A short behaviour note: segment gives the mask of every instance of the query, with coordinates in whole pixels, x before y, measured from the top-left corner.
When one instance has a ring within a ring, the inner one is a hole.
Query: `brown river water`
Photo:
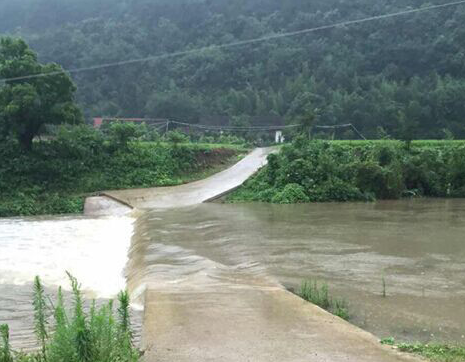
[[[135,238],[130,252],[129,285],[132,290],[144,285],[151,290],[174,292],[188,288],[198,288],[199,293],[213,291],[220,285],[243,278],[243,284],[282,285],[296,289],[303,279],[311,278],[326,282],[334,296],[343,297],[349,302],[352,322],[382,338],[392,336],[405,341],[442,341],[465,342],[465,200],[421,200],[364,203],[293,205],[288,206],[259,204],[230,205],[224,204],[204,204],[188,208],[166,211],[151,211],[140,217],[135,226]],[[387,298],[382,297],[382,278],[385,278]]]
[[[296,290],[303,279],[311,278],[328,283],[331,294],[348,300],[353,323],[381,338],[391,336],[407,341],[448,341],[465,344],[465,200],[421,199],[367,203],[289,205],[241,204],[237,205],[207,204],[172,210],[152,210],[141,214],[132,227],[133,219],[124,217],[106,218],[62,217],[0,220],[0,322],[12,324],[14,346],[27,347],[33,343],[30,326],[31,310],[29,304],[30,282],[35,274],[43,275],[45,284],[52,290],[59,284],[66,284],[64,270],[69,270],[78,277],[89,297],[105,298],[111,296],[124,286],[124,277],[135,302],[142,305],[144,289],[174,291],[187,284],[201,293],[214,291],[215,287],[233,281],[252,285],[283,286]],[[386,284],[387,298],[382,298],[383,278]],[[141,315],[136,313],[136,325],[140,325]],[[129,260],[126,266],[126,253],[129,248]],[[132,229],[134,234],[128,247]]]

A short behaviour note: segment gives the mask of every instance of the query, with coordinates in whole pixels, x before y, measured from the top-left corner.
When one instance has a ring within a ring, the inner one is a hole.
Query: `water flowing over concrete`
[[[14,346],[29,347],[33,345],[31,322],[32,313],[28,298],[31,286],[27,285],[36,273],[41,275],[46,285],[54,289],[59,284],[67,286],[64,270],[72,272],[83,284],[83,288],[97,296],[111,296],[124,286],[123,267],[132,299],[145,305],[142,339],[146,362],[202,362],[206,361],[237,362],[249,361],[256,362],[334,361],[377,362],[413,361],[417,359],[381,345],[376,337],[302,300],[283,288],[288,275],[301,279],[312,266],[312,255],[320,255],[319,262],[334,272],[338,262],[347,263],[352,268],[363,254],[368,265],[373,264],[372,253],[350,240],[351,246],[343,245],[345,235],[358,236],[356,225],[351,234],[336,228],[332,245],[312,237],[325,232],[313,227],[312,222],[320,212],[309,214],[304,210],[272,212],[275,207],[281,210],[285,206],[201,204],[238,186],[266,163],[266,156],[274,149],[257,149],[232,168],[204,180],[176,187],[107,192],[109,199],[88,199],[87,212],[95,215],[108,213],[125,214],[132,208],[145,210],[132,212],[132,216],[92,217],[85,216],[2,219],[0,225],[0,322],[7,322],[12,326]],[[359,282],[373,285],[364,268],[355,268],[352,274]],[[335,204],[336,212],[330,213],[338,220],[344,207]],[[462,271],[459,261],[446,271]],[[136,216],[131,246],[128,245],[133,221]],[[441,285],[442,276],[435,279],[431,287]],[[126,255],[129,246],[129,259],[125,269]],[[361,218],[372,218],[370,211]],[[451,244],[451,250],[457,250],[457,245]],[[378,234],[369,234],[375,241]],[[120,200],[124,206],[110,200]],[[455,215],[453,222],[461,224]],[[331,249],[333,253],[324,257]]]
[[[250,361],[264,362],[327,361],[387,362],[417,360],[381,345],[376,337],[302,300],[288,291],[252,259],[238,264],[229,261],[227,256],[218,255],[214,258],[208,258],[210,245],[204,242],[205,254],[194,253],[187,248],[170,243],[164,237],[171,239],[181,238],[182,244],[188,244],[210,226],[201,224],[194,230],[186,229],[186,225],[170,217],[179,213],[195,218],[200,210],[193,206],[221,195],[237,187],[266,163],[266,156],[272,149],[258,149],[233,167],[205,180],[176,187],[106,192],[108,196],[140,209],[153,209],[140,215],[136,223],[128,267],[128,286],[134,297],[142,294],[145,307],[143,334],[146,361],[194,362],[207,361],[237,362]],[[154,226],[150,221],[160,222],[153,233]],[[174,227],[167,229],[163,228],[166,223]]]
[[[58,286],[62,286],[65,291],[70,289],[70,283],[65,271],[68,271],[78,279],[86,298],[96,298],[100,301],[114,296],[120,291],[125,289],[126,281],[122,272],[127,262],[127,254],[133,229],[133,219],[125,216],[91,217],[74,215],[72,216],[49,216],[0,219],[0,324],[7,323],[10,327],[11,342],[15,349],[30,349],[36,347],[36,340],[33,330],[33,307],[31,302],[32,282],[36,275],[40,276],[48,295],[55,297]],[[136,317],[135,324],[140,324],[140,318]]]

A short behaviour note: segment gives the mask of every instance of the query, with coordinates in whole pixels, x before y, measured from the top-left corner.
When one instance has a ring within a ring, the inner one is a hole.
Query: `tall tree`
[[[0,39],[0,77],[3,81],[0,87],[0,127],[4,133],[12,135],[16,137],[24,149],[31,150],[34,137],[38,135],[45,124],[77,123],[82,121],[82,115],[74,100],[74,93],[77,89],[69,76],[57,64],[42,64],[38,62],[37,56],[22,39],[6,37]],[[20,78],[31,75],[37,75],[32,78]]]

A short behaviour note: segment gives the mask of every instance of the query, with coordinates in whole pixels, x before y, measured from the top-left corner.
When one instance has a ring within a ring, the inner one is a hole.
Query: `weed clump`
[[[136,362],[140,360],[140,353],[133,345],[129,311],[129,297],[127,292],[121,292],[118,296],[118,308],[114,314],[113,301],[97,308],[94,301],[88,313],[85,309],[79,283],[72,275],[68,274],[72,286],[73,304],[72,312],[69,312],[65,306],[62,290],[59,288],[55,306],[45,295],[44,289],[39,277],[35,277],[33,302],[34,310],[34,327],[39,346],[39,350],[33,353],[27,354],[11,351],[9,337],[9,329],[7,325],[0,325],[0,362]]]
[[[397,347],[398,351],[416,354],[421,356],[427,358],[433,362],[460,362],[465,360],[465,346],[459,346],[443,344],[403,343],[396,343],[395,339],[391,337],[390,338],[386,338],[380,341],[382,344],[389,345]]]
[[[350,318],[348,307],[348,303],[343,299],[333,299],[329,294],[328,288],[327,284],[318,285],[317,281],[306,280],[302,282],[298,295],[305,300],[314,304],[320,307],[345,320],[349,320]]]

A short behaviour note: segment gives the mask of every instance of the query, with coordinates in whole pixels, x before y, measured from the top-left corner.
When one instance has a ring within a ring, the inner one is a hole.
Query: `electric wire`
[[[416,13],[428,11],[465,4],[465,0],[460,0],[443,4],[431,5],[397,12],[388,14],[378,15],[365,18],[352,20],[290,32],[279,33],[257,38],[216,45],[213,45],[181,51],[156,55],[143,58],[131,59],[117,62],[105,63],[93,66],[56,71],[45,73],[33,74],[22,76],[0,79],[0,82],[8,82],[33,79],[47,76],[51,76],[66,73],[77,73],[125,65],[145,62],[204,52],[208,50],[222,49],[258,43],[278,39],[306,34],[329,29],[357,24]]]

